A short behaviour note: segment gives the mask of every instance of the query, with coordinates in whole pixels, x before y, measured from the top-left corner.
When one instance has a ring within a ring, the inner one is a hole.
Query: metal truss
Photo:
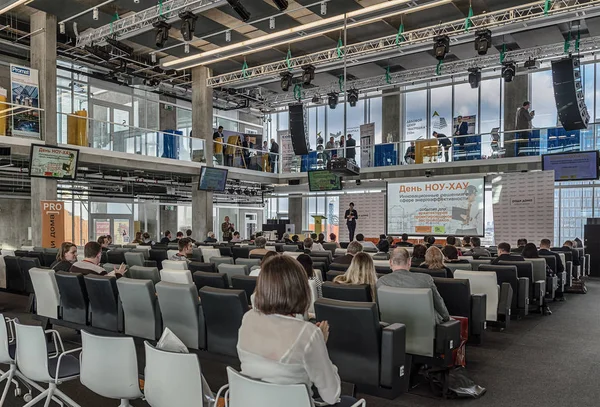
[[[483,71],[496,69],[502,66],[498,55],[488,55],[480,57],[443,64],[439,76],[436,71],[437,67],[433,66],[394,73],[388,77],[380,76],[354,81],[349,81],[346,85],[347,89],[358,89],[364,92],[429,81],[435,78],[444,79],[458,75],[467,76],[469,68],[479,68]],[[505,62],[512,62],[518,65],[522,64],[530,59],[535,59],[539,61],[549,60],[566,56],[563,43],[539,47],[506,52]],[[328,86],[308,89],[302,91],[302,100],[309,101],[314,97],[321,97],[334,90],[339,91],[339,82],[332,83]],[[273,107],[280,105],[286,105],[293,102],[298,102],[293,93],[281,93],[268,96],[264,99],[265,105]],[[579,55],[591,54],[600,48],[600,37],[592,37],[580,40]]]
[[[178,18],[179,12],[185,9],[192,11],[203,11],[226,4],[225,0],[169,0],[162,3],[162,8],[156,6],[131,15],[118,20],[111,24],[106,25],[82,34],[77,39],[76,46],[82,48],[87,45],[97,44],[98,45],[104,45],[106,37],[115,36],[120,39],[128,38],[151,29],[154,22],[160,19],[167,21],[173,21]]]
[[[513,8],[478,15],[471,18],[472,25],[468,33],[465,29],[465,19],[458,20],[429,27],[414,30],[403,33],[404,40],[397,44],[397,35],[389,36],[346,46],[344,50],[349,65],[364,62],[365,58],[376,56],[379,60],[408,53],[418,47],[422,47],[423,43],[430,43],[437,35],[448,35],[454,43],[472,39],[475,32],[484,29],[492,30],[495,35],[509,32],[509,28],[519,25],[519,30],[535,28],[524,24],[531,21],[545,19],[546,24],[552,21],[551,17],[564,17],[570,15],[572,19],[577,19],[583,12],[588,18],[590,10],[600,13],[600,0],[554,0],[552,9],[545,13],[545,1],[538,1]],[[214,87],[250,84],[260,78],[277,78],[280,73],[288,71],[301,72],[301,66],[312,65],[316,67],[339,66],[344,63],[339,57],[337,49],[330,49],[290,59],[288,67],[288,61],[280,61],[212,77],[207,79],[207,86]]]

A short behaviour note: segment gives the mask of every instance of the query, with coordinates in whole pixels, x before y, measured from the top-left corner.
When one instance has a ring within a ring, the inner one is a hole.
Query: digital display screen
[[[228,170],[224,169],[209,167],[202,167],[201,172],[199,184],[199,190],[211,191],[216,192],[221,192],[225,191],[226,183],[228,174]]]
[[[31,147],[30,157],[29,176],[33,177],[52,178],[68,180],[75,180],[77,175],[77,170],[79,150],[48,145],[41,145],[33,144]]]
[[[552,154],[543,155],[542,160],[542,166],[543,170],[554,170],[555,174],[555,181],[595,180],[598,179],[598,172],[599,164],[598,151],[589,151],[587,152],[579,152]]]
[[[341,177],[336,174],[326,170],[320,171],[308,171],[309,189],[311,191],[337,191],[342,189]]]

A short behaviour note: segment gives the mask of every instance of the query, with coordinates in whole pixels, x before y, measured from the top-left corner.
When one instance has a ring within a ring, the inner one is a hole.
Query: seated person
[[[141,230],[135,233],[135,238],[132,242],[132,244],[136,244],[140,245],[144,243]]]
[[[491,253],[488,250],[481,247],[481,239],[478,237],[472,237],[471,239],[472,249],[464,253],[463,255],[468,256],[473,256],[474,258],[485,257],[491,257]]]
[[[383,240],[380,240],[378,244],[377,245],[378,253],[389,253],[390,247],[390,245],[387,239]]]
[[[445,270],[447,278],[453,278],[453,271],[444,265],[444,256],[442,252],[437,246],[432,246],[427,249],[425,256],[425,261],[419,265],[419,267],[431,270]]]
[[[146,246],[151,246],[155,244],[155,243],[151,238],[150,234],[147,232],[146,232],[142,235],[143,241],[144,242],[139,245]]]
[[[193,233],[191,229],[187,229],[186,232],[186,237],[191,240],[192,244],[195,244],[196,242],[196,240],[192,238],[192,235]]]
[[[395,248],[396,246],[394,242],[394,238],[391,236],[387,236],[387,238],[386,238],[389,244],[390,248]]]
[[[216,240],[215,236],[214,232],[210,231],[212,232],[208,232],[207,235],[206,240],[205,238],[204,243],[215,243],[217,242],[217,238]]]
[[[521,254],[525,246],[528,242],[527,239],[521,238],[523,239],[518,239],[517,243],[517,247],[512,249],[511,252],[514,253]]]
[[[401,241],[397,243],[396,247],[413,247],[413,243],[412,243],[408,241],[409,237],[408,234],[405,233],[401,235]]]
[[[376,245],[373,242],[364,240],[365,238],[363,234],[360,233],[356,235],[356,241],[363,245],[363,250],[368,249],[377,249]]]
[[[414,246],[410,267],[419,267],[425,260],[425,256],[427,248],[424,245],[418,244]]]
[[[310,238],[313,242],[312,246],[311,247],[311,251],[324,251],[324,249],[321,243],[318,242],[318,236],[316,233],[312,233]]]
[[[436,240],[434,236],[427,236],[425,242],[426,244],[424,245],[428,248],[435,245]]]
[[[163,244],[167,244],[171,242],[172,235],[170,231],[168,229],[166,232],[165,230],[164,236],[161,240],[160,243]]]
[[[266,238],[265,238],[261,236],[255,239],[255,244],[256,248],[250,251],[249,254],[252,255],[265,255],[270,251],[265,248],[267,242]]]
[[[337,238],[336,234],[332,233],[331,232],[329,236],[330,242],[330,243],[334,243],[337,245],[335,246],[339,248],[341,247],[339,243],[338,241],[337,243]]]
[[[107,251],[109,250],[108,245],[109,247],[109,241],[107,237],[108,236],[101,236],[97,239],[97,243],[101,246],[102,251]]]
[[[77,246],[70,242],[63,242],[59,250],[55,261],[52,263],[51,268],[56,271],[63,271],[68,272],[73,264],[77,261]]]
[[[522,255],[524,259],[536,259],[540,258],[537,248],[534,243],[527,243],[523,248]],[[543,315],[551,315],[552,313],[546,302],[545,296],[544,295],[543,304]],[[555,275],[553,270],[546,264],[546,277],[552,277]]]
[[[540,248],[537,255],[546,256],[555,256],[557,268],[556,273],[564,273],[564,266],[561,258],[559,254],[552,251],[550,251],[551,245],[551,241],[548,239],[542,239],[540,243]]]
[[[327,242],[325,240],[325,235],[322,233],[321,232],[318,236],[318,238],[316,242],[322,245]]]
[[[193,253],[193,245],[190,239],[186,238],[183,238],[178,241],[178,246],[179,252],[171,256],[170,260],[177,261],[181,261],[192,262],[188,257]]]
[[[562,246],[563,251],[571,252],[572,254],[572,260],[573,266],[580,266],[581,264],[578,251],[574,249],[574,245],[573,241],[569,240],[568,240],[563,244],[563,248]]]
[[[292,244],[293,242],[290,238],[290,234],[286,232],[283,236],[282,238],[285,244]]]
[[[458,249],[454,246],[450,245],[446,245],[442,250],[443,256],[444,254],[445,259],[444,261],[448,263],[469,264],[468,260],[463,259],[459,259],[459,253]]]
[[[233,234],[233,236],[230,242],[236,243],[237,242],[241,242],[242,240],[238,231],[235,231]]]
[[[429,275],[421,273],[413,273],[409,271],[411,262],[409,252],[403,248],[397,248],[392,253],[390,260],[390,266],[393,272],[380,278],[377,282],[377,287],[385,286],[405,288],[428,288],[432,289],[434,307],[436,312],[436,322],[439,324],[450,320],[450,316],[444,302],[435,285],[433,278]]]
[[[180,231],[179,230],[176,234],[176,239],[173,240],[172,243],[175,243],[184,238],[184,233]]]
[[[511,255],[511,247],[509,243],[503,242],[498,245],[498,257],[494,258],[491,263],[495,265],[502,261],[522,261],[525,259],[520,255]]]
[[[111,276],[118,278],[122,277],[126,272],[126,268],[125,264],[121,264],[119,268],[114,267],[114,270],[109,273],[102,267],[99,265],[102,252],[101,246],[96,242],[88,242],[84,247],[84,260],[74,262],[69,271],[72,273],[79,273],[84,275],[93,274]]]
[[[261,268],[255,269],[251,271],[249,275],[254,277],[258,277],[260,274],[261,269],[266,262],[270,259],[274,257],[279,256],[280,254],[274,251],[270,251],[266,254],[265,254],[261,260],[260,265]]]
[[[292,242],[297,244],[300,243],[299,238],[299,236],[297,235],[293,235],[292,238]]]
[[[355,255],[363,251],[363,245],[356,241],[354,241],[349,243],[345,256],[338,257],[333,259],[333,263],[346,265],[350,265]]]
[[[318,298],[322,298],[322,287],[323,283],[322,278],[320,273],[316,273],[313,267],[313,260],[308,254],[302,254],[297,257],[298,261],[302,266],[306,272],[307,276],[308,276],[308,280],[315,280],[318,294]]]
[[[252,308],[244,316],[239,331],[237,349],[241,367],[241,373],[251,378],[277,384],[305,384],[309,390],[315,385],[323,402],[339,407],[348,407],[356,403],[355,399],[343,396],[340,402],[341,384],[336,368],[329,358],[326,344],[329,332],[329,327],[326,321],[315,324],[305,321],[301,318],[308,310],[311,299],[310,289],[305,272],[298,261],[288,256],[278,256],[266,262],[258,279]]]
[[[471,238],[468,236],[464,236],[462,240],[462,247],[465,248],[471,248]]]
[[[353,259],[347,271],[342,275],[336,276],[333,281],[334,283],[354,285],[359,285],[366,284],[370,286],[372,297],[375,302],[376,296],[376,291],[377,275],[372,257],[366,253],[358,253]]]
[[[446,246],[450,245],[455,247],[456,248],[457,248],[458,256],[462,256],[462,254],[460,250],[457,247],[457,241],[456,237],[452,236],[448,236],[446,239]]]

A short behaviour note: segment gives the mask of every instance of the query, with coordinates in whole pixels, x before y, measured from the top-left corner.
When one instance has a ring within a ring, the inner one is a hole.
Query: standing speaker
[[[293,105],[289,105],[289,119],[290,123],[289,128],[291,133],[291,137],[294,153],[296,155],[308,155],[309,151],[308,152],[304,118],[304,106],[301,104],[295,104]]]
[[[581,78],[580,63],[578,58],[569,57],[561,60],[552,62],[553,83],[558,116],[565,130],[569,131],[583,129],[587,129],[590,118],[584,99],[584,93]]]

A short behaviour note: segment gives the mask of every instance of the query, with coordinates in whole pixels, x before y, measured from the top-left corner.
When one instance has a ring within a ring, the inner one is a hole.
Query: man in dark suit
[[[551,243],[550,239],[542,239],[540,243],[540,248],[537,253],[541,256],[554,256],[556,260],[557,269],[554,271],[558,274],[564,272],[564,265],[563,265],[559,254],[552,251],[550,251]]]
[[[514,254],[520,254],[523,252],[524,248],[527,244],[528,243],[527,239],[521,238],[523,239],[518,239],[517,243],[517,247],[512,249],[511,252]]]
[[[439,146],[443,148],[443,152],[441,148],[439,151],[438,155],[441,159],[442,152],[443,153],[444,154],[445,162],[449,162],[449,155],[450,149],[452,145],[452,141],[444,134],[434,131],[433,136],[438,139]]]
[[[351,134],[348,134],[346,144],[346,158],[355,161],[356,151],[355,149],[356,145],[356,140],[353,139]]]
[[[347,254],[343,256],[339,257],[333,259],[333,263],[346,265],[350,265],[355,255],[363,251],[363,247],[360,243],[356,241],[352,241],[347,248]]]
[[[397,243],[397,247],[413,247],[413,245],[412,243],[408,241],[408,234],[405,233],[401,235],[401,241]]]
[[[490,264],[497,265],[501,261],[512,261],[510,262],[519,261],[524,261],[524,258],[520,255],[511,255],[511,248],[510,244],[503,242],[498,245],[498,256]]]
[[[274,173],[275,171],[275,167],[278,162],[279,158],[279,146],[275,139],[271,139],[271,145],[269,158],[271,167],[271,172]]]

